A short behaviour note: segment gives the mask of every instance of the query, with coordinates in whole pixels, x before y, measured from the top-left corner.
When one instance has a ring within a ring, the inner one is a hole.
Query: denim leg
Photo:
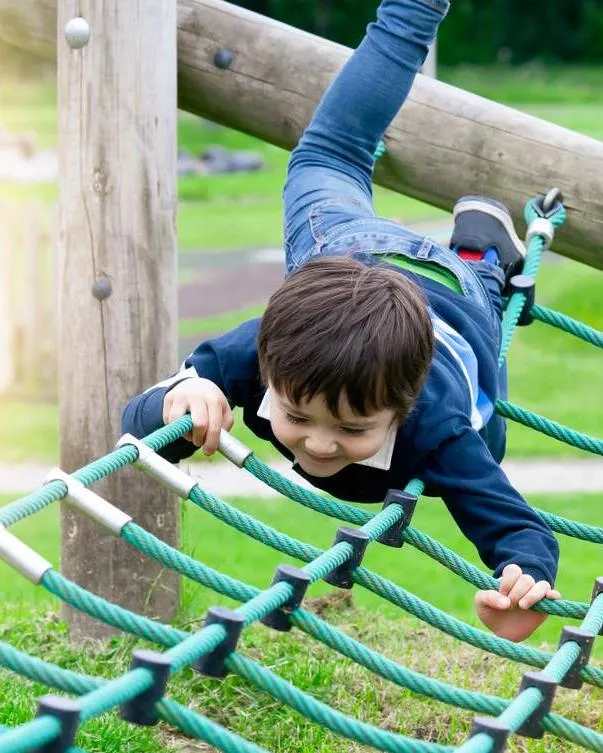
[[[288,269],[297,265],[311,253],[316,242],[308,221],[311,208],[318,202],[343,200],[340,212],[332,211],[333,225],[357,217],[373,216],[372,201],[372,178],[375,150],[386,129],[404,102],[434,38],[439,24],[448,9],[448,0],[383,0],[378,10],[377,21],[369,25],[365,38],[325,93],[308,127],[291,156],[284,193],[285,237]]]

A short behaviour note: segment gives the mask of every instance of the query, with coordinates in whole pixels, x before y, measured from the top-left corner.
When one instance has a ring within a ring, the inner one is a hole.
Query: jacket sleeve
[[[121,424],[122,432],[141,438],[164,426],[163,417],[163,403],[168,392],[185,379],[196,377],[208,378],[224,393],[231,407],[245,404],[246,392],[243,385],[257,382],[257,357],[256,342],[259,320],[251,320],[225,335],[203,342],[187,357],[179,371],[136,396],[127,403],[123,411]],[[175,463],[190,456],[199,449],[187,440],[180,438],[161,450],[158,454]]]
[[[435,452],[431,453],[423,477],[431,491],[441,496],[462,532],[475,545],[482,560],[499,577],[507,564],[516,564],[537,580],[547,580],[552,586],[556,576],[559,552],[558,543],[551,530],[513,487],[478,433],[470,425],[460,426],[453,435],[441,442]]]

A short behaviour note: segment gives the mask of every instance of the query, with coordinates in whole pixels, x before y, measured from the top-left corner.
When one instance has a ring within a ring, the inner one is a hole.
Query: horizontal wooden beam
[[[558,252],[603,270],[603,143],[434,80],[419,75],[409,100],[386,132],[388,154],[380,161],[375,176],[376,183],[448,210],[461,194],[486,194],[509,205],[519,228],[523,228],[522,209],[526,199],[554,185],[562,189],[570,217],[553,245]],[[251,134],[263,140],[290,149],[296,144],[323,92],[351,50],[218,0],[178,0],[179,107],[188,111]],[[10,40],[51,58],[55,53],[53,14],[54,0],[0,0],[0,34]],[[229,49],[234,57],[228,69],[214,64],[217,51]]]

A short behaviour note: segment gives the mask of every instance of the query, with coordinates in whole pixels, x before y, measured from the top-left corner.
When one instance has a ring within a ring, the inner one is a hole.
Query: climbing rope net
[[[73,745],[78,725],[118,707],[123,719],[138,725],[152,725],[160,719],[228,753],[256,753],[265,750],[165,696],[167,677],[189,666],[213,678],[233,672],[311,720],[351,740],[393,753],[443,753],[454,749],[386,731],[346,715],[313,698],[236,649],[242,629],[257,621],[281,632],[294,626],[397,686],[448,704],[477,712],[468,740],[456,750],[466,753],[499,753],[511,733],[539,739],[546,732],[595,751],[603,752],[603,735],[550,711],[557,686],[580,688],[584,683],[603,688],[603,669],[588,664],[594,639],[603,632],[603,576],[596,580],[590,602],[542,600],[534,610],[581,620],[580,627],[564,627],[558,649],[553,653],[511,642],[463,623],[361,564],[367,545],[375,541],[390,547],[413,546],[479,589],[497,589],[498,581],[424,533],[410,526],[412,513],[425,485],[415,478],[402,490],[389,491],[382,509],[375,515],[301,487],[282,477],[226,432],[222,433],[220,450],[227,458],[295,502],[354,526],[341,526],[332,547],[324,551],[263,524],[203,489],[198,481],[159,456],[158,451],[193,428],[188,415],[140,440],[126,434],[113,452],[69,475],[55,470],[39,490],[0,509],[0,556],[21,574],[71,606],[114,627],[166,647],[165,651],[134,650],[130,671],[113,681],[79,674],[41,660],[0,641],[0,666],[76,697],[48,695],[39,700],[38,717],[15,729],[0,728],[0,753],[79,751]],[[9,532],[8,527],[63,499],[144,554],[195,582],[242,603],[237,609],[210,607],[203,629],[192,634],[141,616],[86,591],[54,570],[51,564]],[[540,669],[524,673],[518,695],[512,700],[459,688],[410,670],[362,644],[301,607],[307,586],[321,579],[344,589],[359,585],[440,630],[480,649]],[[167,545],[87,487],[131,463],[180,495],[227,524],[270,547],[306,563],[304,567],[280,566],[269,589],[261,590],[219,572]],[[504,362],[515,327],[535,319],[568,332],[596,346],[603,347],[603,333],[534,303],[534,280],[542,256],[566,215],[556,190],[527,203],[528,249],[523,275],[515,276],[504,316],[500,365]],[[593,454],[603,454],[603,440],[575,431],[503,400],[496,405],[498,413]],[[538,510],[539,514],[555,532],[603,545],[603,529]]]

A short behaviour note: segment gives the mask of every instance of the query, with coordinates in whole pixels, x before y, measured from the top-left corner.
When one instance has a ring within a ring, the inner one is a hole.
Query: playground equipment
[[[603,578],[597,578],[590,603],[542,600],[536,610],[583,620],[579,628],[565,627],[555,654],[512,643],[471,627],[447,615],[361,565],[367,545],[376,541],[388,546],[412,545],[478,588],[497,588],[497,581],[434,540],[409,525],[424,484],[415,478],[401,491],[391,490],[381,511],[375,515],[301,488],[278,475],[224,431],[219,449],[230,460],[304,506],[361,527],[340,527],[333,546],[326,552],[288,536],[240,512],[203,489],[200,483],[158,455],[156,451],[193,428],[188,415],[141,440],[125,435],[114,452],[71,475],[55,470],[41,490],[0,510],[0,555],[22,574],[72,606],[111,625],[165,646],[167,652],[134,651],[130,673],[112,681],[78,675],[28,656],[0,642],[0,665],[80,697],[79,701],[51,696],[41,699],[38,718],[15,730],[0,730],[0,753],[22,753],[32,749],[57,753],[72,749],[78,724],[120,706],[122,719],[146,726],[162,719],[228,753],[259,753],[262,749],[163,696],[168,676],[189,665],[212,678],[234,672],[312,720],[352,740],[394,753],[447,753],[451,748],[394,734],[348,717],[306,694],[236,650],[242,628],[258,620],[273,629],[287,631],[293,625],[395,684],[455,706],[490,715],[476,717],[468,741],[458,749],[464,753],[499,753],[511,733],[538,738],[548,732],[595,751],[603,751],[603,736],[550,711],[556,687],[581,688],[583,681],[603,688],[603,670],[588,664],[595,636],[603,633]],[[138,551],[185,576],[244,603],[239,609],[210,608],[203,630],[191,635],[145,618],[95,596],[53,570],[52,565],[13,536],[6,528],[62,498]],[[524,673],[518,696],[512,701],[458,688],[409,671],[335,629],[301,607],[307,586],[321,578],[344,589],[359,584],[443,631],[485,650],[544,670]],[[261,591],[218,572],[172,548],[135,523],[130,516],[86,487],[130,462],[173,491],[223,521],[268,546],[308,563],[303,569],[279,566],[271,587]],[[516,277],[504,318],[500,361],[504,361],[515,327],[537,318],[603,349],[603,335],[577,322],[533,304],[534,280],[541,257],[566,215],[554,192],[528,204],[526,212],[530,242],[523,275]],[[603,441],[577,433],[522,410],[524,422],[537,421],[541,430],[596,454],[603,455]],[[599,545],[603,544],[603,529],[538,511],[554,530]],[[519,410],[505,403],[496,407],[507,415]]]

